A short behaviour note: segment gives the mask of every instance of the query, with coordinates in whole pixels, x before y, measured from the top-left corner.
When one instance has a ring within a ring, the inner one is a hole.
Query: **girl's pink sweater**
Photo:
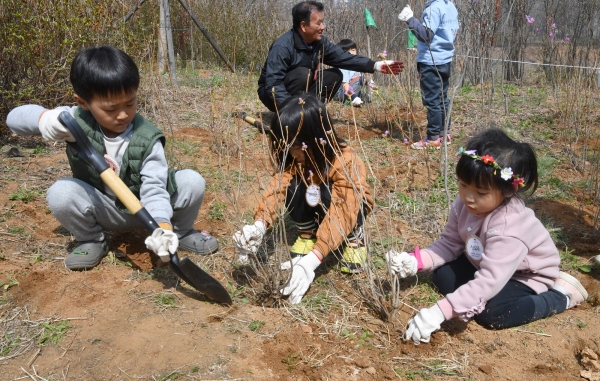
[[[437,302],[447,320],[457,316],[466,321],[484,310],[486,303],[493,297],[512,279],[522,282],[539,294],[548,290],[559,276],[559,253],[548,232],[531,209],[526,207],[521,200],[514,198],[506,205],[502,205],[484,216],[470,214],[459,197],[453,202],[449,220],[440,238],[421,251],[423,270],[432,270],[459,257],[465,250],[465,243],[473,234],[480,238],[484,248],[482,259],[478,262],[467,256],[476,269],[475,278]]]

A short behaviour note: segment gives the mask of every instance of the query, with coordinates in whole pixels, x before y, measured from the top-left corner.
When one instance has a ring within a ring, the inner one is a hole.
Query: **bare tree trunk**
[[[167,47],[166,33],[165,28],[164,5],[162,0],[158,0],[160,8],[159,30],[158,47],[157,52],[158,52],[157,56],[158,70],[163,73],[167,71],[166,61]]]
[[[177,86],[176,69],[176,64],[175,59],[173,42],[172,35],[172,30],[170,18],[170,11],[169,4],[168,0],[162,0],[164,9],[165,25],[165,31],[167,43],[167,48],[170,72],[170,76],[172,81],[173,86]]]
[[[512,27],[510,31],[509,45],[508,60],[516,62],[508,62],[505,68],[505,79],[508,81],[521,79],[522,75],[522,64],[518,61],[523,61],[525,46],[525,39],[524,41],[526,22],[525,15],[528,8],[527,0],[509,0],[513,12],[508,16],[512,18]]]

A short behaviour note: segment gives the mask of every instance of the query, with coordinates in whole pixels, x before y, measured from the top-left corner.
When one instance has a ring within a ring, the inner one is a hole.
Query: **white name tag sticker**
[[[481,262],[484,252],[484,248],[482,243],[479,237],[472,235],[467,241],[465,246],[465,250],[468,256],[472,259],[477,262]]]
[[[316,206],[320,203],[321,199],[320,194],[320,188],[316,185],[309,185],[306,191],[305,198],[307,202],[311,207],[315,207]]]

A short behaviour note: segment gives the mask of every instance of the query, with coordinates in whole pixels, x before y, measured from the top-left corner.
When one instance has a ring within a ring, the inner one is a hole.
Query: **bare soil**
[[[5,137],[0,155],[0,281],[4,288],[0,305],[0,349],[0,380],[70,380],[355,380],[432,379],[509,380],[576,380],[585,369],[580,352],[586,348],[600,354],[599,272],[582,273],[564,268],[579,278],[590,293],[590,301],[556,316],[515,329],[490,331],[474,323],[446,322],[429,344],[416,345],[401,340],[404,325],[415,311],[406,306],[385,322],[357,294],[351,278],[341,276],[333,267],[321,271],[308,297],[336,290],[334,301],[341,300],[337,306],[296,308],[283,303],[273,308],[260,305],[247,290],[242,292],[235,280],[236,258],[230,237],[240,226],[240,215],[255,206],[259,180],[270,174],[260,157],[263,138],[241,122],[230,120],[247,140],[242,144],[230,142],[204,127],[195,126],[185,120],[174,120],[172,135],[187,143],[197,143],[197,151],[177,150],[177,161],[200,171],[210,185],[195,227],[210,230],[221,242],[221,250],[208,258],[187,254],[232,291],[235,303],[230,307],[215,304],[174,277],[144,246],[145,232],[136,231],[111,235],[111,253],[96,269],[84,272],[68,271],[62,262],[73,240],[48,211],[43,191],[58,178],[70,175],[63,144],[50,145],[37,138]],[[544,199],[542,189],[530,206],[559,229],[576,255],[586,261],[599,254],[598,235],[592,215],[576,200]],[[400,190],[408,194],[427,187],[435,177],[439,154],[410,151],[399,134],[390,139],[395,154],[406,158],[404,165],[373,167],[385,193],[399,188],[390,178],[408,179]],[[352,142],[377,143],[386,129],[385,122],[374,122],[369,108],[355,109],[359,126],[355,128],[350,107],[332,106],[337,131]],[[223,156],[233,157],[241,150],[256,179],[233,191],[211,186],[220,182],[219,171],[234,161],[224,163]],[[395,221],[394,230],[413,244],[425,245],[433,240],[431,233],[412,230],[410,221]],[[43,325],[66,321],[71,325],[57,343],[38,343]],[[419,291],[413,279],[402,282],[402,293],[407,304]],[[455,123],[456,146],[472,132],[472,125]],[[32,200],[15,199],[24,190],[41,192]],[[561,179],[578,181],[578,173],[565,168]],[[222,218],[214,214],[217,202],[226,205]],[[371,153],[384,158],[389,152],[384,147]],[[234,208],[226,192],[237,196]],[[11,347],[7,343],[18,336],[22,339]],[[423,111],[416,118],[418,125],[424,122]],[[17,146],[22,157],[8,150]],[[45,147],[45,152],[35,153],[36,146]],[[418,307],[425,307],[427,302],[415,302]],[[218,170],[206,172],[207,164]]]

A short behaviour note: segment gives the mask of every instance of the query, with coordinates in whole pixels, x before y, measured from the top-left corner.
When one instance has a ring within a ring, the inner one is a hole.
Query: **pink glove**
[[[376,62],[374,66],[374,70],[385,74],[394,74],[394,75],[399,73],[403,71],[404,66],[402,62],[400,61],[384,60],[386,61],[380,61]]]

